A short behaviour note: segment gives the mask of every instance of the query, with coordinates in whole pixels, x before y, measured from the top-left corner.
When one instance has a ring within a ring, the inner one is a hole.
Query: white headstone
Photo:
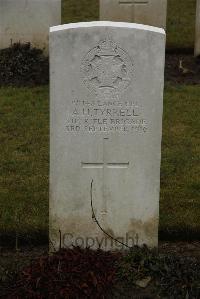
[[[49,27],[61,24],[61,0],[0,0],[0,48],[4,48],[9,47],[12,43],[19,42],[30,42],[33,46],[44,49],[48,52],[48,47]]]
[[[59,248],[60,240],[62,246],[81,245],[96,248],[110,249],[121,248],[121,244],[113,240],[118,238],[129,246],[145,244],[157,247],[158,240],[159,196],[163,93],[165,42],[165,33],[163,29],[136,24],[108,22],[91,22],[64,25],[51,28],[50,33],[51,105],[50,177],[50,239],[55,248]]]
[[[195,42],[195,56],[199,56],[200,54],[200,0],[197,0],[196,15],[196,27]]]
[[[112,21],[127,22],[133,22],[148,25],[164,28],[166,28],[167,4],[167,0],[100,0],[100,20]]]

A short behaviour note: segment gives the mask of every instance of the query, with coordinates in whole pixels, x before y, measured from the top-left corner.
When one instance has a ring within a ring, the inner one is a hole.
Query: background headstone
[[[51,28],[50,36],[51,126],[50,157],[50,238],[55,248],[59,248],[60,241],[63,246],[77,245],[90,246],[95,249],[100,245],[103,249],[118,248],[122,245],[115,243],[112,238],[106,237],[105,232],[110,236],[130,245],[145,243],[150,246],[156,246],[158,242],[159,194],[162,118],[164,68],[165,34],[163,29],[136,24],[108,22],[92,22],[63,25]],[[96,222],[92,210],[93,206],[95,216],[104,232],[100,228]],[[59,231],[62,236],[61,241]]]
[[[196,15],[196,27],[195,42],[195,56],[199,56],[200,54],[200,0],[197,0]]]
[[[100,0],[100,20],[112,21],[127,22],[132,22],[137,23],[154,26],[164,28],[166,28],[167,4],[167,0]]]
[[[44,49],[48,52],[48,45],[49,27],[61,24],[61,0],[0,0],[0,48],[4,48],[9,47],[11,43],[20,42],[30,42],[33,46]]]

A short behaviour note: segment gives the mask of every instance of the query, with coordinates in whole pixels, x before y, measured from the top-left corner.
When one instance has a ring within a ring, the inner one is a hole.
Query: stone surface
[[[167,4],[167,0],[100,0],[100,20],[112,21],[127,22],[133,22],[148,25],[164,28],[166,28]]]
[[[197,0],[196,13],[196,27],[195,42],[195,56],[199,56],[200,54],[200,0]]]
[[[48,52],[48,47],[49,27],[61,24],[61,0],[0,0],[0,48],[4,48],[9,47],[11,43],[18,42],[30,42],[33,46],[44,49]]]
[[[58,249],[61,240],[62,246],[80,245],[106,249],[122,248],[121,244],[113,240],[110,236],[130,246],[146,243],[150,246],[158,246],[159,193],[163,92],[165,34],[163,29],[136,24],[108,22],[92,22],[63,25],[51,28],[50,36],[51,102],[50,181],[50,241]]]

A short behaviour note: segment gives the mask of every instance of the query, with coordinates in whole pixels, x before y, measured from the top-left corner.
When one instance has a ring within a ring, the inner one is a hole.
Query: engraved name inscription
[[[67,132],[80,132],[84,131],[89,133],[122,132],[120,133],[132,132],[136,132],[143,133],[147,132],[148,128],[148,124],[146,119],[142,115],[142,108],[135,102],[104,102],[96,100],[97,101],[89,101],[73,100],[71,104],[71,111],[69,111],[66,117],[66,125],[65,125]]]

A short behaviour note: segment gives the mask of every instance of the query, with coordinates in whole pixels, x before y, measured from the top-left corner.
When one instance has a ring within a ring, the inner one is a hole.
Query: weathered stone
[[[136,281],[135,284],[141,288],[146,288],[149,284],[150,283],[152,278],[149,276],[148,276],[144,278]]]
[[[133,22],[148,25],[164,28],[166,28],[167,4],[167,0],[100,0],[100,20],[112,21],[127,22]]]
[[[47,53],[48,47],[49,27],[61,24],[61,0],[0,0],[0,48],[4,48],[9,47],[12,43],[19,42],[30,42],[33,46],[44,49]]]
[[[50,35],[51,127],[50,158],[50,239],[55,248],[59,248],[60,240],[62,246],[81,245],[96,248],[111,249],[122,248],[122,244],[116,242],[112,237],[129,246],[146,244],[153,247],[158,244],[159,189],[161,146],[163,91],[165,40],[165,34],[163,29],[136,24],[108,22],[91,22],[64,25],[51,28]]]

